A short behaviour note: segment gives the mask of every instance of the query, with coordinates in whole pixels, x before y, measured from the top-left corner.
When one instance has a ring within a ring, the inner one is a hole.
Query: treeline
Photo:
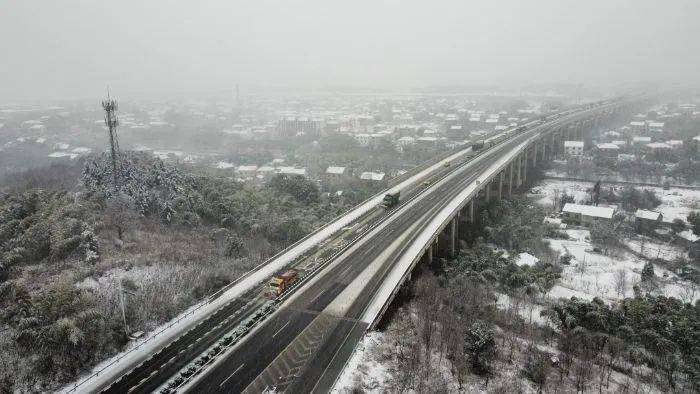
[[[692,305],[676,299],[662,296],[643,295],[637,290],[634,298],[626,298],[616,305],[610,307],[597,298],[590,302],[577,299],[573,297],[552,307],[546,313],[560,330],[559,349],[562,353],[562,366],[566,374],[573,373],[579,390],[584,390],[592,385],[593,374],[597,368],[599,379],[597,383],[600,387],[608,387],[613,371],[645,376],[667,390],[686,392],[697,392],[700,388],[700,304]]]

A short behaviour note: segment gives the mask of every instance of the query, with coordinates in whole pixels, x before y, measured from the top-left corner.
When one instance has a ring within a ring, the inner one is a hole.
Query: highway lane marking
[[[242,369],[245,364],[246,363],[243,363],[220,384],[220,388],[221,387],[234,375],[240,370]]]
[[[320,297],[323,293],[325,293],[327,289],[325,289],[323,290],[316,295],[310,302],[312,303],[317,300],[319,296]]]
[[[348,267],[342,271],[342,273],[338,276],[342,279],[345,279],[345,274],[353,267],[352,265],[348,265]]]
[[[289,325],[290,321],[286,321],[288,322],[286,323],[270,337],[274,338],[277,334],[278,334],[285,328],[286,328],[287,325]]]

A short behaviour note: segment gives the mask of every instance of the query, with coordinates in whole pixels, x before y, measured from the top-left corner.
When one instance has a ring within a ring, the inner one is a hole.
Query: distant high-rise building
[[[277,130],[279,135],[283,137],[292,137],[301,134],[313,136],[318,136],[322,133],[324,126],[323,120],[318,118],[298,117],[288,116],[278,121]]]

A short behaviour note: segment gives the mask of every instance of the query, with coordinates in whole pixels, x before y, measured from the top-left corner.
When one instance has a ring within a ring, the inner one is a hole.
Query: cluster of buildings
[[[344,134],[353,137],[360,146],[367,147],[390,143],[400,151],[414,145],[433,146],[440,143],[449,146],[459,145],[475,139],[480,139],[492,133],[514,127],[521,121],[532,115],[533,110],[523,109],[520,113],[510,114],[506,111],[491,111],[476,109],[468,109],[461,105],[448,106],[435,104],[435,108],[428,108],[428,105],[416,105],[412,107],[394,106],[390,103],[385,103],[385,108],[380,107],[371,109],[365,105],[364,112],[356,113],[339,110],[301,113],[284,112],[276,123],[274,135],[279,138],[286,138],[302,136],[318,137],[330,134]],[[446,109],[451,111],[439,111]]]
[[[630,122],[616,129],[605,131],[588,147],[584,141],[565,141],[564,146],[566,154],[570,156],[580,156],[589,151],[597,151],[608,157],[614,157],[619,161],[634,160],[638,154],[658,151],[682,149],[685,143],[682,139],[669,137],[672,133],[668,126],[668,121],[683,116],[700,117],[700,112],[696,111],[696,104],[681,104],[672,111],[658,109],[645,114],[636,114]],[[700,135],[691,139],[700,142]]]
[[[596,206],[571,203],[568,203],[563,206],[561,219],[564,224],[568,225],[590,227],[595,223],[599,221],[611,221],[618,212],[618,207],[614,205],[600,205]],[[638,232],[643,232],[655,230],[663,223],[663,214],[659,212],[650,210],[637,209],[633,216],[635,227]]]
[[[243,165],[237,166],[233,164],[221,161],[216,164],[217,169],[232,170],[237,176],[239,180],[246,181],[264,181],[277,174],[311,177],[306,168],[302,168],[291,166],[285,166],[282,159],[276,159],[269,164],[260,166],[252,165]],[[345,181],[352,179],[358,179],[369,183],[382,184],[387,183],[388,177],[385,172],[381,172],[354,170],[341,166],[329,166],[318,180],[330,183]],[[400,175],[405,171],[397,171],[394,175]]]

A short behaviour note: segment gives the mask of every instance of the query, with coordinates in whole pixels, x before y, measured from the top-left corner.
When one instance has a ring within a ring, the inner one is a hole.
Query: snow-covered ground
[[[572,239],[568,240],[553,239],[549,240],[551,248],[563,255],[567,253],[572,256],[571,264],[564,268],[559,284],[555,285],[547,295],[551,298],[568,297],[574,296],[585,299],[591,299],[597,296],[609,302],[633,295],[632,287],[640,281],[642,268],[648,260],[644,258],[640,258],[631,253],[623,251],[614,256],[605,255],[593,252],[593,247],[589,240],[589,230],[565,230]],[[700,294],[693,294],[693,287],[690,283],[679,278],[672,272],[660,266],[655,265],[659,294],[676,297],[687,302],[697,300]],[[676,247],[649,243],[663,249],[665,256],[672,256],[683,252]],[[654,255],[649,257],[656,257],[657,252],[649,252]],[[639,245],[639,241],[634,241],[630,243]],[[653,250],[654,246],[650,246],[649,251]]]
[[[537,203],[543,206],[553,207],[553,196],[558,193],[560,195],[565,193],[574,197],[574,198],[577,203],[586,199],[588,195],[588,189],[592,188],[594,184],[591,182],[583,182],[547,179],[531,189],[531,194],[537,199]]]
[[[645,237],[638,237],[637,239],[631,240],[626,240],[625,243],[628,247],[636,253],[638,253],[648,259],[654,259],[658,258],[668,261],[672,261],[678,258],[687,258],[688,256],[686,252],[682,248],[675,244],[663,243],[653,239]]]
[[[385,333],[376,331],[371,331],[365,335],[356,347],[354,352],[339,376],[331,393],[342,393],[351,392],[354,387],[362,385],[367,392],[382,392],[382,387],[386,387],[390,374],[387,363],[378,360],[379,350],[380,345],[387,342]]]
[[[517,312],[524,320],[527,324],[534,324],[547,325],[549,322],[546,317],[542,317],[541,313],[545,308],[541,305],[536,304],[525,300],[518,300],[502,293],[497,293],[497,299],[496,304],[499,309],[505,311],[511,309]]]

